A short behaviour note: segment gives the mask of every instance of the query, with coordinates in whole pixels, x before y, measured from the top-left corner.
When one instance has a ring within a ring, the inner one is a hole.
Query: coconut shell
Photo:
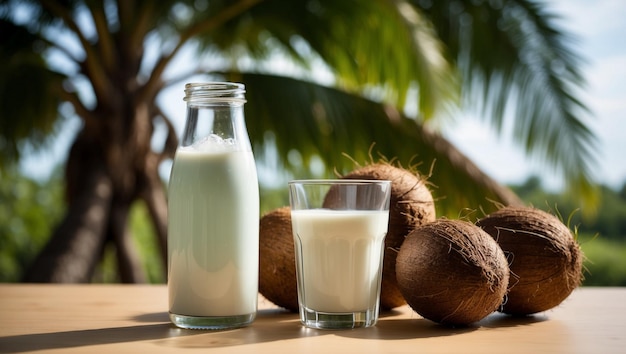
[[[407,236],[398,253],[396,268],[398,286],[410,307],[426,319],[448,325],[467,325],[480,320],[496,310],[501,304],[508,285],[509,271],[504,253],[493,239],[485,232],[473,224],[465,221],[441,219],[418,227]]]
[[[356,170],[342,177],[348,179],[388,180],[392,181],[391,190],[389,222],[389,228],[385,240],[385,246],[380,301],[381,309],[386,310],[407,304],[397,285],[396,276],[396,256],[407,234],[418,226],[435,220],[436,216],[434,200],[424,180],[414,173],[402,168],[383,163],[375,163]]]
[[[476,224],[494,238],[510,259],[511,283],[507,298],[501,309],[502,312],[514,315],[526,315],[544,311],[555,307],[568,297],[575,288],[579,286],[582,280],[582,252],[571,231],[555,216],[539,209],[527,207],[505,207],[479,220]]]
[[[259,271],[259,292],[272,303],[294,312],[298,312],[298,303],[294,245],[292,233],[291,216],[290,207],[283,207],[274,210],[262,216],[260,220]]]

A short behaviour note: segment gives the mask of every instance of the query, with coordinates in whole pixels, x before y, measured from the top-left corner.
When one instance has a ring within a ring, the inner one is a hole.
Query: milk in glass
[[[292,224],[296,250],[299,254],[302,279],[301,289],[302,301],[306,307],[320,312],[341,313],[368,311],[379,295],[384,240],[388,226],[388,211],[372,210],[338,210],[310,209],[308,210],[292,210]]]

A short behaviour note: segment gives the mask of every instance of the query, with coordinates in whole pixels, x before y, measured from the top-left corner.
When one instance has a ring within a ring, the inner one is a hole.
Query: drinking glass
[[[378,320],[380,291],[384,250],[384,241],[388,228],[391,182],[382,180],[324,179],[318,180],[296,180],[288,183],[290,196],[291,216],[295,250],[299,311],[302,324],[308,327],[322,329],[336,329],[366,327],[374,326]]]

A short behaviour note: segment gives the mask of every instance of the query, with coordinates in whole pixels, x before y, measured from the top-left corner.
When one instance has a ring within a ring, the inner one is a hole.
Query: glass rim
[[[361,179],[298,179],[296,180],[292,180],[288,182],[288,185],[301,184],[319,185],[336,184],[351,184],[355,185],[378,184],[391,184],[390,180]]]

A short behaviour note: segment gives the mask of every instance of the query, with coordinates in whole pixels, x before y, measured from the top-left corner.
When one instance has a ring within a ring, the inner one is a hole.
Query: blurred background
[[[319,0],[153,1],[4,0],[0,2],[0,282],[165,282],[166,192],[171,160],[185,122],[184,83],[212,80],[242,81],[247,86],[246,120],[258,164],[263,212],[288,204],[286,182],[292,178],[331,177],[378,159],[392,161],[428,177],[439,216],[476,219],[501,204],[519,201],[560,214],[577,236],[586,257],[584,286],[626,286],[626,159],[623,154],[626,125],[626,49],[624,44],[626,4],[616,0],[585,1],[455,0]]]

